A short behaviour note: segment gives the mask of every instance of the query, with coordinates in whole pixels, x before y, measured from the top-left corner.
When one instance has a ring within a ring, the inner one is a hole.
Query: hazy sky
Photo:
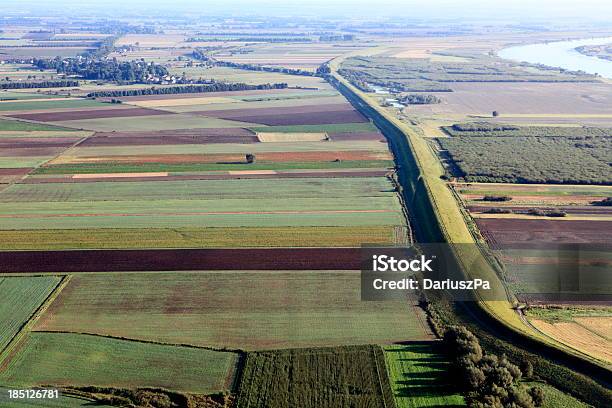
[[[442,0],[301,0],[297,1],[285,0],[52,0],[0,0],[0,4],[11,7],[4,7],[3,14],[11,14],[15,11],[26,13],[46,8],[72,10],[82,10],[94,8],[102,9],[107,12],[130,12],[134,9],[144,13],[148,11],[153,13],[160,10],[193,11],[199,14],[217,14],[221,12],[229,14],[308,14],[326,16],[403,16],[413,19],[479,19],[484,18],[515,21],[567,19],[591,19],[595,21],[612,21],[612,1],[606,0],[488,0],[464,0],[460,1]]]

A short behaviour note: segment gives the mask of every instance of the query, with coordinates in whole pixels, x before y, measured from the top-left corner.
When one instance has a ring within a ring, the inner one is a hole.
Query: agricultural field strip
[[[364,243],[388,245],[394,244],[397,239],[396,229],[406,227],[386,225],[361,227],[357,226],[344,227],[336,226],[311,227],[287,227],[273,226],[269,227],[169,228],[162,229],[148,228],[143,229],[113,228],[58,230],[0,230],[0,250],[106,249],[183,248],[228,248],[283,247],[358,247]]]
[[[83,332],[169,343],[248,349],[271,349],[289,347],[333,346],[347,344],[387,343],[409,339],[418,340],[430,339],[431,335],[422,324],[424,317],[414,301],[386,302],[380,303],[359,301],[360,280],[358,271],[307,271],[199,272],[158,272],[75,274],[67,287],[37,324],[35,330]]]
[[[226,154],[236,154],[276,152],[322,152],[345,151],[359,151],[388,152],[388,145],[379,141],[369,141],[335,141],[313,142],[286,142],[243,144],[238,143],[200,144],[155,145],[133,146],[80,146],[61,156],[72,157],[86,157],[95,158],[101,156],[128,156],[165,155]]]
[[[99,386],[131,388],[136,387],[159,387],[188,392],[203,393],[227,391],[227,385],[231,384],[238,357],[237,353],[218,351],[194,347],[185,347],[128,340],[76,333],[34,332],[29,334],[19,352],[14,356],[0,375],[0,379],[4,384],[20,387],[29,387],[50,384],[57,386]]]
[[[32,110],[63,108],[69,108],[76,109],[84,107],[97,107],[104,106],[101,102],[85,99],[58,99],[51,101],[26,101],[18,103],[0,103],[0,112],[4,112]]]
[[[156,131],[161,130],[215,128],[228,128],[261,126],[258,124],[193,115],[167,112],[169,114],[149,116],[123,117],[120,121],[112,118],[60,121],[54,122],[54,124],[71,128],[92,130],[101,132],[124,131]]]
[[[154,181],[199,180],[272,179],[293,178],[305,179],[312,178],[345,178],[388,177],[392,171],[386,168],[353,169],[348,168],[344,169],[280,170],[209,171],[195,172],[160,172],[130,173],[54,174],[44,174],[30,175],[26,178],[19,181],[20,184],[65,183],[125,182]],[[25,175],[30,169],[2,169],[0,173],[0,179],[17,175]]]
[[[96,202],[96,208],[83,208],[76,211],[73,205],[70,209],[63,208],[52,214],[34,213],[17,215],[13,214],[3,216],[3,229],[72,229],[95,228],[154,228],[258,226],[360,226],[403,225],[405,221],[396,197],[378,201],[383,198],[368,198],[361,209],[352,204],[346,204],[346,199],[329,200],[324,203],[316,203],[319,208],[304,210],[304,205],[312,204],[313,200],[301,199],[299,204],[292,204],[295,208],[289,208],[289,204],[275,210],[270,210],[271,206],[278,205],[277,200],[257,200],[256,208],[242,204],[235,211],[224,208],[207,212],[197,207],[190,210],[183,208],[177,209],[178,203],[172,203],[168,212],[161,212],[157,205],[152,211],[142,212],[142,202],[130,203],[131,209],[127,213],[125,207],[102,213]],[[228,200],[223,200],[216,205],[227,207]],[[206,205],[204,201],[188,200],[188,202]]]
[[[136,106],[147,107],[152,107],[175,112],[204,111],[219,111],[229,109],[247,109],[279,107],[286,107],[288,103],[292,106],[307,106],[320,103],[340,103],[346,100],[337,94],[327,94],[321,92],[311,95],[287,97],[281,95],[277,96],[243,97],[207,97],[188,99],[183,98],[179,99],[168,99],[145,101],[134,101],[129,103]]]
[[[29,120],[43,122],[55,122],[79,120],[98,119],[108,118],[108,119],[128,117],[150,116],[159,115],[167,115],[172,113],[169,112],[147,108],[129,107],[121,108],[85,110],[73,110],[62,112],[12,114],[11,117],[18,119]]]
[[[41,132],[45,132],[49,133],[54,132],[74,132],[73,135],[80,135],[73,129],[67,128],[45,124],[35,123],[22,121],[11,119],[6,119],[0,118],[0,136],[9,136],[13,134],[26,134],[37,135]],[[34,133],[28,133],[30,132],[36,132]]]
[[[301,197],[297,199],[289,198],[276,198],[268,197],[245,199],[228,198],[223,200],[197,199],[184,200],[178,199],[142,200],[120,201],[98,201],[94,202],[78,201],[54,202],[51,207],[48,202],[21,202],[18,207],[13,203],[0,203],[0,217],[8,223],[11,218],[52,217],[61,217],[67,215],[80,215],[113,214],[120,215],[141,214],[145,215],[164,214],[206,214],[207,212],[223,214],[228,214],[248,212],[259,213],[289,212],[296,213],[312,213],[330,211],[366,211],[377,212],[400,211],[399,200],[393,192],[385,195],[366,197],[355,196],[348,200],[344,197],[321,198]]]
[[[98,181],[91,183],[14,184],[0,193],[0,202],[97,201],[133,201],[175,199],[179,196],[181,200],[197,199],[216,199],[233,198],[250,200],[260,198],[323,198],[388,196],[396,192],[394,187],[385,177],[375,177],[355,178],[277,179],[272,183],[267,179],[201,180],[117,182]],[[244,191],[251,191],[247,196]]]

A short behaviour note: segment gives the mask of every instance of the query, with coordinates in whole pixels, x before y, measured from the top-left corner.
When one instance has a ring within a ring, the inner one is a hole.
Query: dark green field
[[[612,137],[547,137],[467,136],[460,136],[438,139],[442,149],[447,150],[451,159],[458,168],[456,175],[469,182],[547,183],[586,184],[610,184],[610,152],[612,152]]]
[[[450,364],[441,344],[434,342],[427,343],[416,343],[386,346],[385,351],[386,362],[395,399],[398,408],[447,407],[456,407],[465,406],[463,398],[458,391],[453,389],[447,375]]]
[[[299,349],[248,353],[239,388],[237,408],[280,408],[284,407],[319,408],[394,408],[395,406],[388,378],[385,372],[385,361],[382,349],[378,346],[353,346],[347,347],[312,349]]]

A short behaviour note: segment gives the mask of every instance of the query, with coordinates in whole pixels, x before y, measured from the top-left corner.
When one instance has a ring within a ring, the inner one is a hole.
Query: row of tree
[[[113,97],[111,98],[135,96],[170,94],[197,93],[232,91],[255,90],[278,89],[283,89],[287,88],[287,83],[263,84],[255,85],[240,83],[233,83],[215,82],[210,84],[202,85],[173,86],[165,87],[154,87],[142,89],[131,89],[93,92],[86,95],[89,97]]]
[[[286,43],[290,42],[295,43],[305,43],[312,42],[312,39],[307,37],[269,37],[247,36],[249,37],[241,36],[234,37],[192,37],[187,39],[186,42],[211,42],[216,41],[223,42],[221,41],[244,42],[256,42],[279,43]]]
[[[41,88],[51,88],[74,87],[79,87],[79,82],[75,80],[49,80],[47,81],[28,82],[24,81],[10,81],[12,82],[4,81],[0,82],[0,89],[18,89]]]

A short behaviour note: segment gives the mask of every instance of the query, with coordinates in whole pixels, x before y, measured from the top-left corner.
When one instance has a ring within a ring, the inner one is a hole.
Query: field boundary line
[[[202,346],[185,343],[173,343],[148,340],[118,336],[87,332],[60,330],[32,330],[33,333],[64,334],[73,334],[117,340],[127,341],[139,343],[175,347],[180,347],[198,349],[219,352],[224,352],[238,354],[243,354],[246,352],[241,349],[221,348],[209,346]]]
[[[9,364],[11,359],[17,352],[23,341],[32,330],[30,330],[37,322],[40,318],[59,295],[62,290],[68,285],[71,275],[62,275],[60,280],[47,297],[22,326],[9,342],[0,352],[0,372]]]

